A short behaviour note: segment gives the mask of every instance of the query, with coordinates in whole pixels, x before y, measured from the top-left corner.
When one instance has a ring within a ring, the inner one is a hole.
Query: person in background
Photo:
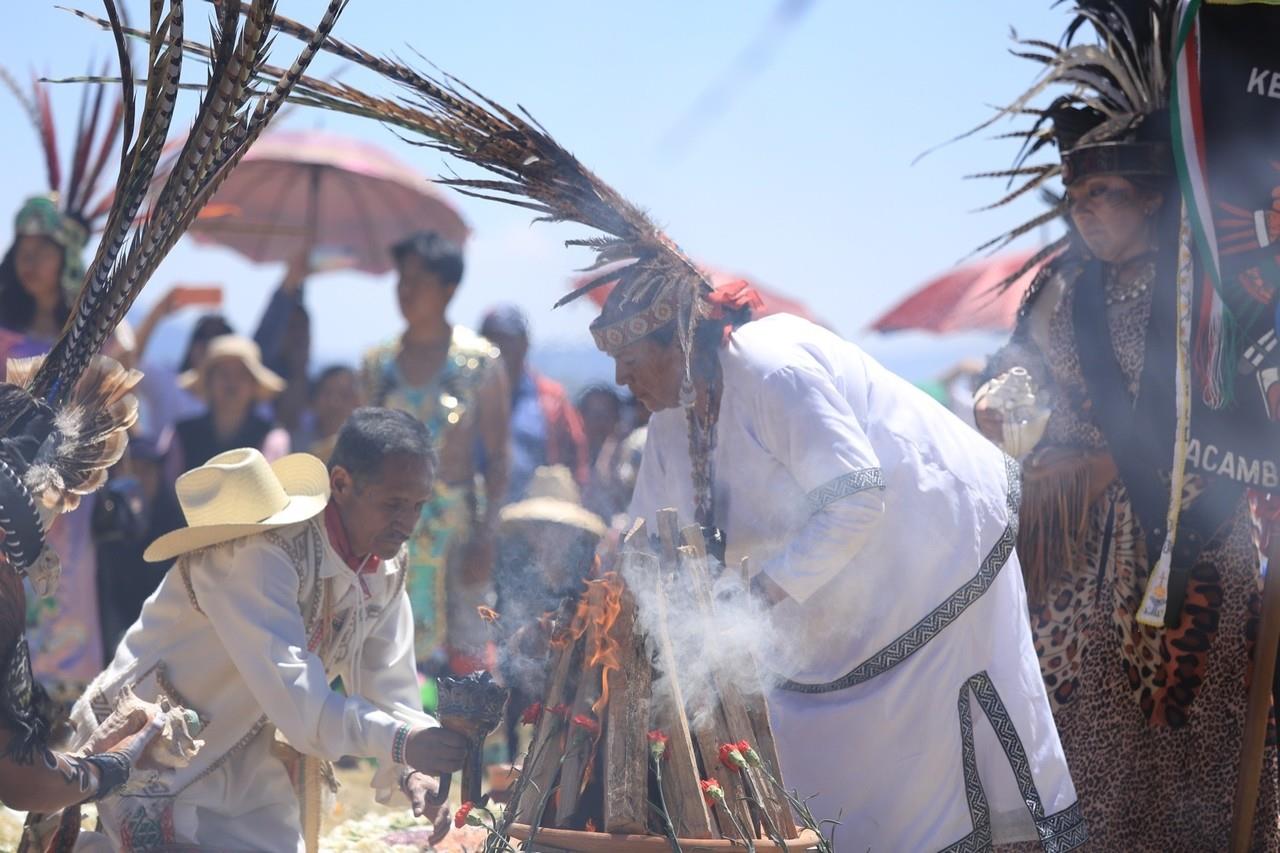
[[[311,384],[310,405],[298,429],[294,434],[294,445],[326,462],[332,450],[339,430],[350,414],[362,405],[362,391],[357,374],[352,368],[344,365],[333,365],[320,372]]]
[[[618,464],[622,441],[622,398],[612,386],[597,384],[588,387],[579,394],[577,404],[584,426],[591,474],[583,491],[583,502],[593,512],[608,520],[625,508],[626,502],[618,480]]]
[[[6,366],[9,359],[44,355],[70,315],[70,305],[78,294],[84,269],[81,255],[88,231],[72,217],[64,214],[50,196],[27,198],[15,218],[15,239],[0,262],[0,366]],[[62,572],[58,595],[34,601],[29,613],[28,637],[35,677],[45,684],[56,703],[71,700],[104,663],[98,612],[97,566],[90,531],[95,496],[88,496],[77,510],[58,517],[48,532],[48,542],[61,558]],[[106,349],[108,355],[120,355],[113,338]]]
[[[222,335],[210,341],[200,367],[182,374],[179,385],[196,393],[209,406],[206,414],[179,422],[175,428],[174,442],[166,458],[165,472],[168,482],[174,482],[181,473],[203,464],[216,455],[235,448],[255,448],[271,461],[290,453],[289,434],[255,412],[255,403],[270,400],[284,388],[283,379],[262,365],[257,345],[248,339],[233,335]]]
[[[446,665],[461,674],[482,668],[489,643],[488,630],[475,611],[489,593],[497,513],[507,494],[510,413],[507,377],[494,344],[462,326],[449,323],[447,311],[465,270],[460,247],[435,232],[417,232],[391,248],[398,270],[397,297],[407,328],[397,339],[369,351],[363,362],[363,378],[367,400],[373,405],[405,410],[426,425],[440,453],[438,476],[409,547],[408,589],[413,608],[416,654],[419,668],[432,674]]]
[[[504,304],[493,308],[485,314],[480,327],[480,334],[500,349],[511,392],[511,462],[507,503],[523,498],[535,470],[541,465],[566,465],[579,485],[585,484],[588,477],[588,459],[582,421],[562,385],[535,371],[528,363],[530,340],[527,318],[516,305]]]
[[[598,544],[608,529],[602,519],[582,506],[578,488],[569,469],[562,465],[538,467],[532,476],[525,499],[502,508],[499,519],[495,569],[496,609],[501,617],[496,624],[502,638],[499,669],[512,693],[506,707],[505,730],[511,760],[517,756],[517,725],[524,709],[544,693],[545,647],[529,648],[529,642],[543,643],[546,637],[535,628],[545,615],[558,609],[565,599],[577,600],[592,569]]]
[[[578,409],[582,419],[586,436],[589,464],[595,466],[605,448],[619,438],[622,425],[623,403],[621,396],[613,387],[602,384],[587,386],[578,396]]]
[[[283,391],[274,401],[275,418],[280,424],[291,431],[299,427],[311,395],[309,372],[311,339],[311,321],[303,300],[303,289],[309,269],[309,247],[288,265],[283,281],[273,294],[253,338],[260,348],[265,366],[281,376],[285,383]]]
[[[92,526],[98,565],[99,608],[104,651],[110,655],[141,611],[143,602],[155,591],[172,562],[147,563],[142,554],[150,542],[184,525],[185,521],[175,496],[164,480],[164,465],[170,432],[160,441],[146,435],[132,436],[123,459],[114,468],[95,505]]]
[[[626,406],[628,431],[620,446],[616,466],[617,478],[622,497],[624,507],[630,504],[647,440],[649,420],[652,414],[645,404],[629,393]]]
[[[193,326],[186,349],[176,372],[171,366],[148,360],[146,356],[148,346],[158,325],[184,307],[180,289],[176,287],[155,303],[137,330],[137,350],[143,377],[136,389],[139,400],[139,425],[135,433],[148,435],[157,440],[178,422],[201,415],[207,408],[201,399],[179,385],[179,375],[199,368],[211,340],[219,336],[233,334],[233,329],[221,313],[208,313],[199,317]]]

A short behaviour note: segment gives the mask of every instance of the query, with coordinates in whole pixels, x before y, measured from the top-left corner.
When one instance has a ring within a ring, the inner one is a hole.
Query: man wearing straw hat
[[[105,849],[128,850],[176,845],[278,851],[314,850],[326,762],[348,755],[377,758],[380,768],[373,781],[382,801],[398,786],[421,815],[438,788],[429,774],[449,773],[462,765],[465,743],[420,710],[413,651],[413,623],[405,587],[403,548],[433,487],[434,458],[425,426],[404,413],[368,408],[356,410],[340,432],[328,469],[314,457],[296,453],[270,464],[253,448],[228,451],[180,477],[175,487],[188,525],[155,541],[146,553],[147,560],[178,559],[119,646],[115,658],[72,710],[78,740],[85,737],[129,688],[148,702],[162,696],[199,714],[203,747],[186,767],[149,772],[121,796],[100,805]],[[329,689],[334,678],[341,678],[346,695]]]

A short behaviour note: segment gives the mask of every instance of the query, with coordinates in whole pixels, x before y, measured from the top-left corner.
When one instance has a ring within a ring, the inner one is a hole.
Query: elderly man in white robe
[[[384,801],[398,787],[418,814],[437,804],[438,776],[462,765],[466,741],[421,711],[413,650],[413,623],[405,588],[403,549],[431,492],[434,458],[425,426],[400,411],[361,408],[341,428],[329,466],[303,453],[269,464],[256,449],[232,450],[181,476],[176,489],[189,525],[152,543],[147,559],[180,558],[126,635],[107,670],[93,682],[73,711],[78,739],[86,736],[130,688],[138,697],[155,702],[160,696],[199,714],[203,746],[188,766],[137,773],[123,793],[99,804],[103,835],[82,835],[79,850],[199,849],[273,851],[314,850],[324,763],[348,755],[378,759],[374,784]],[[344,694],[329,688],[340,676]]]
[[[768,695],[786,781],[806,797],[818,819],[839,819],[841,847],[887,851],[978,850],[1002,842],[1037,842],[1051,852],[1083,846],[1086,831],[1048,704],[1029,630],[1023,581],[1014,551],[1020,485],[1016,465],[945,409],[835,334],[794,316],[778,315],[747,323],[754,297],[740,284],[719,290],[699,289],[692,310],[679,304],[679,284],[637,295],[613,293],[592,329],[598,345],[616,360],[617,379],[654,413],[631,510],[653,522],[656,511],[669,506],[722,536],[728,565],[750,555],[755,593],[770,605],[771,634],[789,641],[762,663],[778,676]]]

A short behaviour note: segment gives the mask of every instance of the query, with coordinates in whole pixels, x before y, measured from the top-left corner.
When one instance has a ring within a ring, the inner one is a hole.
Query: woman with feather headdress
[[[1007,111],[1037,116],[1021,163],[1001,176],[1027,177],[1023,192],[1059,175],[1064,185],[1069,234],[1051,248],[1057,254],[1028,288],[1011,343],[994,356],[975,408],[980,429],[1023,463],[1024,493],[1019,541],[1041,669],[1092,837],[1101,850],[1227,850],[1248,689],[1260,598],[1259,568],[1246,493],[1248,485],[1275,487],[1280,436],[1232,361],[1227,390],[1236,393],[1233,406],[1212,405],[1217,377],[1203,371],[1192,384],[1192,353],[1193,340],[1210,349],[1213,309],[1193,316],[1192,306],[1212,305],[1215,296],[1193,247],[1178,179],[1170,117],[1180,6],[1177,2],[1080,2],[1062,43],[1024,42],[1031,56],[1048,66],[1035,87]],[[1251,849],[1280,850],[1280,812],[1274,739],[1267,746]],[[1072,89],[1041,110],[1030,99],[1055,83]],[[1027,155],[1056,144],[1059,161],[1028,166]],[[1091,29],[1097,40],[1076,38]]]
[[[14,220],[14,240],[0,263],[0,366],[12,358],[27,358],[45,354],[65,324],[84,279],[85,267],[83,254],[90,236],[102,226],[112,195],[100,186],[107,161],[120,139],[123,105],[118,96],[110,109],[103,111],[107,86],[87,87],[82,97],[79,123],[68,170],[59,152],[48,87],[35,82],[29,95],[0,67],[0,80],[22,103],[31,120],[44,153],[49,182],[49,193],[26,199]],[[81,507],[59,519],[49,533],[62,564],[61,596],[41,599],[28,614],[33,671],[59,701],[70,702],[103,665],[96,578],[97,566],[90,525],[94,502],[91,496]],[[114,335],[105,353],[117,358],[128,354]]]

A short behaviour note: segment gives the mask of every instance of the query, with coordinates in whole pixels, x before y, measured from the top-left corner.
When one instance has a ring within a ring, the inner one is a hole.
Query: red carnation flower
[[[456,813],[454,820],[455,827],[460,829],[468,822],[468,818],[474,807],[473,803],[469,801],[462,804]]]
[[[737,745],[732,743],[724,743],[719,748],[719,759],[721,764],[727,768],[733,770],[738,770],[745,769],[747,765],[746,759],[740,751]]]
[[[700,787],[703,793],[708,806],[714,806],[716,802],[724,803],[724,792],[717,780],[714,778],[700,780]]]
[[[655,760],[662,760],[666,755],[668,748],[669,738],[667,734],[661,730],[656,729],[648,732],[647,736],[650,746],[650,750],[652,755]]]
[[[757,751],[745,740],[741,740],[736,745],[738,750],[746,760],[747,764],[752,767],[761,767],[763,763],[761,758]]]
[[[600,731],[600,727],[599,723],[587,715],[581,714],[574,716],[570,724],[581,728],[593,736],[598,735]]]
[[[520,720],[521,724],[528,725],[532,725],[536,723],[541,716],[542,712],[542,704],[535,702],[526,708],[523,713]]]

